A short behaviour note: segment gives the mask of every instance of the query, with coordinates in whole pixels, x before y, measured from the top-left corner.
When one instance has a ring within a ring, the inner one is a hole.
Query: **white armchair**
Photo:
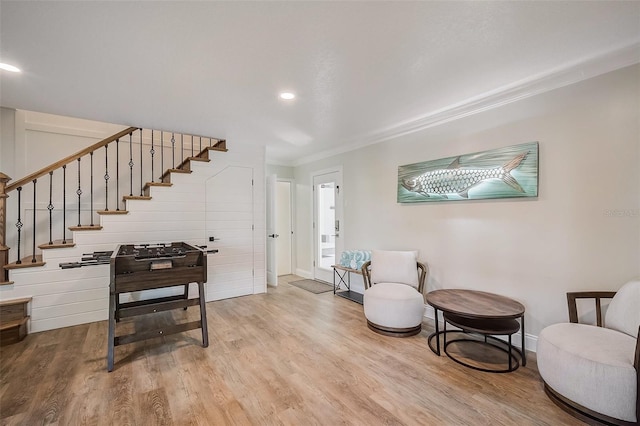
[[[538,338],[537,347],[537,361],[540,374],[544,382],[545,390],[552,401],[571,414],[589,423],[598,422],[617,425],[637,425],[640,420],[640,281],[630,281],[617,292],[589,292],[567,293],[570,323],[555,324],[543,329]],[[596,300],[597,326],[579,324],[576,299],[591,298]],[[600,302],[601,298],[612,298],[607,310],[603,328]]]
[[[390,251],[372,250],[371,261],[364,263],[362,269],[365,286],[363,301],[364,311],[368,326],[372,330],[381,334],[396,337],[406,337],[420,333],[425,309],[423,292],[426,277],[428,270],[426,265],[417,261],[417,253],[413,251]]]

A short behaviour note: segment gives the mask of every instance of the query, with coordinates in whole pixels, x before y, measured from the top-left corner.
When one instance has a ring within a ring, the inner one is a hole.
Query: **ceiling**
[[[19,75],[0,71],[0,106],[129,125],[224,138],[231,143],[265,144],[268,163],[293,165],[404,131],[426,117],[556,70],[624,48],[640,51],[640,2],[435,2],[159,2],[143,1],[25,2],[1,1],[0,6],[0,61],[12,63],[24,71]],[[277,93],[287,90],[298,94],[294,101],[280,101]]]

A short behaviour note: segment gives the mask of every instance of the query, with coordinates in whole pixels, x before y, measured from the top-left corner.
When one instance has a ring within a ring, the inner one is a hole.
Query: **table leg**
[[[441,353],[440,350],[439,328],[438,313],[438,311],[435,307],[434,310],[435,325],[436,339],[436,347],[437,351],[436,352],[439,357]]]
[[[114,362],[114,353],[115,337],[116,305],[116,299],[117,295],[113,293],[110,293],[109,304],[109,310],[108,333],[108,342],[107,365],[107,371],[110,372],[113,370]]]
[[[344,271],[341,275],[338,269],[334,268],[333,271],[334,272],[333,277],[333,288],[334,296],[338,290],[340,290],[342,284],[346,285],[345,286],[348,291],[350,290],[350,276],[349,271]],[[337,285],[336,282],[336,275],[338,279]],[[347,277],[347,279],[345,282],[345,277]]]
[[[204,283],[199,281],[198,286],[200,309],[201,323],[202,333],[203,347],[207,348],[209,344],[208,339],[208,332],[206,312],[206,304],[205,300]]]
[[[509,334],[508,339],[508,353],[509,361],[508,366],[509,364],[509,371],[512,371],[512,339],[511,334]]]
[[[445,353],[446,352],[447,342],[447,325],[446,327],[447,322],[443,314],[443,345],[445,349]]]

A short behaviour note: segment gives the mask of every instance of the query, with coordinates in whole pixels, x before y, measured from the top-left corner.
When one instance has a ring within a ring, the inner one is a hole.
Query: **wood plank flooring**
[[[287,284],[298,276],[281,277],[278,288],[269,288],[268,293],[207,303],[210,347],[202,349],[199,330],[116,347],[114,372],[106,372],[107,325],[105,321],[29,335],[24,341],[1,349],[0,356],[0,425],[13,425],[341,425],[576,425],[583,424],[556,407],[545,395],[537,371],[534,354],[529,354],[527,366],[509,374],[489,374],[465,368],[444,356],[438,357],[429,350],[426,339],[432,328],[427,320],[420,335],[402,339],[381,336],[368,330],[360,305],[329,293],[314,294]],[[183,321],[197,320],[198,310],[191,307],[187,312],[181,310],[122,321],[119,329],[156,326],[173,318]]]

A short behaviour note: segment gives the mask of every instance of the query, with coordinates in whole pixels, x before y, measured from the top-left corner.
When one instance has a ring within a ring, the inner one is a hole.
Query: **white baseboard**
[[[526,351],[536,352],[538,336],[526,333],[525,336],[525,347]],[[522,337],[521,332],[519,332],[512,335],[512,342],[516,347],[521,347],[521,341]],[[426,308],[425,314],[424,316],[429,319],[431,323],[433,323],[434,317],[434,311],[433,307],[427,305]],[[495,336],[495,337],[505,341],[507,340],[506,336]],[[443,327],[443,322],[440,318],[439,327]]]
[[[297,268],[296,267],[295,274],[296,275],[306,279],[313,279],[313,274],[309,271],[304,270]]]

